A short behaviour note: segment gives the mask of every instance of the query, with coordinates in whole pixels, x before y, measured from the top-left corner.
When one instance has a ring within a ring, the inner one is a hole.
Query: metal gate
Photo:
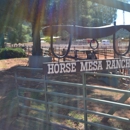
[[[81,130],[115,130],[122,129],[126,130],[130,129],[130,120],[127,116],[128,112],[130,115],[130,102],[126,102],[130,95],[129,86],[129,82],[130,76],[126,76],[113,74],[99,73],[89,72],[73,74],[69,74],[47,75],[43,75],[41,68],[34,69],[26,67],[18,67],[16,72],[15,77],[17,84],[17,96],[19,103],[19,115],[25,118],[27,118],[50,124],[59,124],[63,126],[62,128],[59,127],[55,129],[67,129],[71,128]],[[102,77],[106,77],[109,82],[113,80],[118,82],[117,88],[107,86],[103,83],[97,85],[97,82],[100,81]],[[126,127],[122,127],[118,124],[116,129],[114,122],[117,123],[117,121],[121,122],[125,122]],[[119,89],[119,86],[124,84],[123,81],[124,79],[126,83],[125,89]],[[52,129],[51,125],[49,125],[44,129],[48,130]],[[120,116],[120,112],[124,113],[123,117]],[[89,78],[91,82],[93,82],[88,84]],[[113,96],[117,98],[113,100]],[[111,123],[107,123],[109,119]],[[99,110],[100,107],[104,109]],[[93,83],[95,79],[96,83]],[[94,96],[94,92],[97,93]],[[91,77],[93,80],[91,81]]]

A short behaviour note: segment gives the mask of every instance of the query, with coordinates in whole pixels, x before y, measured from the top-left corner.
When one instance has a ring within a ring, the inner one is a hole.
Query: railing
[[[33,69],[26,67],[19,67],[15,76],[17,84],[17,95],[19,102],[19,112],[20,116],[33,119],[44,122],[44,121],[48,123],[62,123],[62,119],[63,120],[73,123],[72,122],[76,125],[80,123],[84,125],[84,130],[88,130],[90,128],[93,130],[95,129],[91,128],[92,127],[101,128],[99,129],[115,130],[119,130],[120,128],[111,127],[104,124],[102,122],[107,121],[110,119],[109,118],[118,120],[119,121],[130,123],[130,119],[129,118],[113,115],[119,108],[123,109],[127,109],[130,110],[130,104],[123,103],[130,97],[130,92],[129,90],[125,90],[114,88],[87,84],[86,81],[87,77],[92,76],[99,77],[97,76],[106,77],[109,79],[114,78],[121,79],[123,78],[130,79],[130,76],[126,76],[113,74],[97,73],[92,72],[88,72],[76,75],[82,80],[78,83],[66,81],[61,81],[60,76],[58,77],[54,76],[56,75],[50,76],[46,75],[42,75],[42,70],[41,68],[37,69]],[[93,90],[96,90],[110,92],[118,93],[123,94],[118,101],[112,101],[91,97],[88,93]],[[94,110],[88,109],[88,108],[91,103],[98,103],[97,108],[99,104],[104,104],[112,107],[105,113],[101,111],[101,112]],[[99,116],[104,117],[99,121],[95,122],[91,121],[89,117],[91,113],[92,114],[96,117],[97,116]],[[23,71],[28,72],[25,74],[33,77],[29,78],[31,77],[25,77],[25,75],[21,76],[18,73],[19,70],[21,74]],[[60,120],[56,119],[60,117]],[[67,125],[71,123],[66,123]],[[57,78],[60,79],[60,80],[57,80]],[[76,93],[74,92],[76,89]]]
[[[96,50],[100,53],[98,53],[100,56],[104,56],[104,59],[107,59],[107,57],[112,58],[114,57],[113,47],[112,45],[106,46],[104,47],[103,45],[99,45],[99,48]],[[74,43],[76,44],[72,44],[71,49],[72,52],[77,49],[77,50],[92,50],[90,47],[89,43],[82,43],[84,44],[80,43]],[[18,47],[19,47],[24,49],[26,53],[27,56],[30,56],[32,52],[32,44],[28,45],[24,45],[26,44],[22,45],[15,45],[11,47],[15,47],[13,48]],[[67,45],[63,45],[59,47],[59,46],[60,45],[56,44],[54,49],[58,51],[58,52],[62,54],[63,49],[66,49],[67,47]],[[43,55],[48,55],[48,51],[49,51],[50,44],[42,46],[41,47],[43,51]],[[129,47],[125,45],[123,47],[119,46],[118,48],[120,51],[123,50],[123,52]],[[82,54],[82,51],[81,52],[78,54]],[[7,46],[10,47],[12,46]]]

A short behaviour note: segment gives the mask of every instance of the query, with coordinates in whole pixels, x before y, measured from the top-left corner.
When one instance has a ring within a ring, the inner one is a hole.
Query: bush
[[[51,42],[51,38],[48,36],[46,36],[43,38],[40,39],[46,41],[44,42],[50,43]],[[53,37],[53,42],[55,42],[56,41]]]
[[[46,41],[44,42],[50,43],[51,40],[49,36],[46,36],[43,38],[40,39]]]
[[[0,51],[0,59],[5,59],[14,58],[18,58],[25,57],[26,56],[25,51],[21,48],[1,48]]]

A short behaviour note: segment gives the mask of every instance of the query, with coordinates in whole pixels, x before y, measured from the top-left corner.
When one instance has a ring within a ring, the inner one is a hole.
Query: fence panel
[[[125,76],[119,75],[88,72],[84,73],[59,75],[52,75],[50,76],[42,74],[42,68],[37,69],[33,69],[25,67],[21,68],[19,66],[16,76],[18,94],[17,94],[19,102],[19,112],[20,116],[48,123],[53,123],[65,125],[66,129],[70,129],[71,128],[75,129],[88,130],[106,130],[104,129],[111,130],[117,130],[121,129],[120,127],[116,128],[113,124],[107,126],[106,123],[109,119],[113,121],[115,119],[122,122],[130,123],[130,118],[126,115],[123,117],[118,114],[125,109],[125,112],[129,112],[130,108],[130,104],[125,102],[130,96],[130,91],[117,88],[108,87],[101,85],[96,85],[93,83],[87,83],[89,78],[94,77],[94,80],[99,80],[99,77],[118,78],[120,82],[122,78],[130,79],[130,76]],[[126,126],[126,130],[130,129],[130,126]],[[24,75],[23,71],[28,72]],[[118,99],[114,99],[116,97],[120,96]],[[49,126],[45,129],[49,130]]]

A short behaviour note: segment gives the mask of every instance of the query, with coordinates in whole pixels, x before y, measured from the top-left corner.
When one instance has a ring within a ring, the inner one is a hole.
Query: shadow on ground
[[[15,66],[7,70],[1,70],[0,73],[0,130],[69,130],[70,128],[64,126],[56,125],[48,125],[44,123],[37,122],[33,120],[28,120],[25,118],[21,118],[18,114],[18,100],[16,95],[16,91],[15,74],[16,68],[19,66]],[[75,95],[79,95],[79,96],[83,95],[83,89],[77,89],[76,87],[66,86],[51,85],[48,90],[54,92],[65,93]],[[53,75],[48,78],[55,80],[63,81],[65,82],[82,83],[82,78],[80,74],[72,74],[66,75],[67,74],[63,75],[59,75],[55,76]],[[65,105],[69,105],[70,106],[83,108],[83,101],[78,102],[75,98],[72,100],[53,97],[49,97],[50,102],[52,101],[62,103]],[[106,96],[106,93],[102,93],[102,96],[97,90],[95,94],[94,95],[94,91],[88,89],[87,92],[88,96],[93,97],[91,98],[96,98],[113,101],[114,99],[113,97],[108,94]],[[99,108],[101,112],[107,112],[109,108],[110,109],[107,105],[105,106],[100,105],[95,103],[89,103],[88,108],[91,110],[95,110],[99,111]],[[55,111],[60,114],[74,116],[83,116],[81,115],[76,115],[76,114],[62,108],[54,109],[52,106],[52,109],[55,113]],[[39,78],[43,78],[41,73],[35,73],[33,72],[27,73],[27,71],[20,71],[19,74],[26,77],[30,76],[34,78],[36,77]],[[92,76],[88,76],[90,77],[87,77],[86,82],[89,84],[101,85],[105,85],[106,84],[102,83]],[[40,88],[41,84],[37,84],[33,82],[29,83],[25,83],[21,82],[20,84],[25,86],[29,85],[29,87],[36,88]],[[38,99],[39,97],[41,100],[45,100],[44,99],[42,95],[37,95],[33,94],[33,98],[39,96]],[[101,119],[96,116],[97,118],[89,117],[94,119],[96,119],[94,120]],[[97,130],[96,128],[92,128],[91,130]],[[124,126],[124,130],[128,130]],[[38,107],[38,105],[35,106]],[[77,129],[80,130],[82,129]]]
[[[36,121],[32,120],[28,120],[25,118],[20,117],[18,113],[18,102],[16,85],[15,78],[15,73],[18,66],[15,66],[11,68],[6,70],[1,70],[0,73],[0,130],[44,130],[75,130],[68,127],[54,124],[48,124],[48,125],[45,123],[40,123]],[[26,75],[26,72],[25,71],[22,73]],[[27,73],[27,75],[31,75],[29,74]]]

